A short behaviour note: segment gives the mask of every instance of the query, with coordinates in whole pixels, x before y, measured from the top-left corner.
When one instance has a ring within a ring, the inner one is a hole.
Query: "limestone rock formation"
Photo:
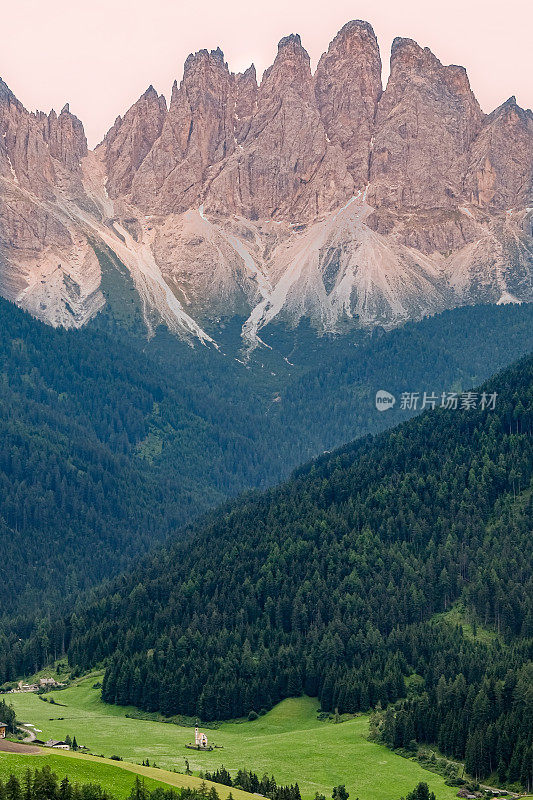
[[[445,66],[426,48],[422,48],[413,40],[396,38],[392,47],[390,76],[377,110],[376,131],[371,160],[369,202],[373,204],[418,209],[455,206],[462,199],[462,182],[470,147],[481,127],[483,115],[471,90],[465,70],[457,66]]]
[[[299,35],[290,35],[280,41],[274,63],[265,73],[257,94],[257,108],[251,120],[248,133],[236,150],[220,170],[212,170],[214,176],[206,191],[206,208],[217,213],[237,212],[252,219],[257,218],[289,219],[296,221],[313,219],[319,214],[330,210],[353,193],[353,184],[340,149],[329,145],[316,101],[308,54],[302,46]]]
[[[368,183],[370,158],[377,106],[382,94],[381,72],[382,68],[378,43],[372,28],[367,22],[356,21],[346,24],[332,41],[327,52],[321,57],[315,75],[315,93],[320,114],[329,140],[340,145],[346,160],[347,166],[357,188],[363,187]]]
[[[237,315],[243,318],[242,335],[246,347],[261,345],[261,330],[276,318],[292,326],[305,316],[320,330],[341,331],[347,324],[388,326],[464,303],[533,301],[533,116],[512,98],[486,117],[481,111],[462,67],[443,65],[433,53],[410,39],[396,39],[392,46],[390,78],[382,91],[380,51],[370,24],[354,20],[343,27],[321,58],[314,75],[298,34],[281,39],[275,59],[258,83],[254,66],[233,75],[219,49],[189,55],[180,84],[174,83],[169,107],[152,86],[116,121],[94,153],[88,150],[81,122],[65,106],[60,114],[29,113],[0,80],[0,292],[54,325],[82,325],[104,305],[100,260],[126,274],[139,296],[149,334],[160,321],[177,334],[212,343],[201,325]]]
[[[235,94],[234,117],[234,133],[237,144],[241,144],[246,138],[250,130],[251,121],[257,109],[257,102],[258,88],[255,68],[253,64],[244,73],[240,73],[235,76]]]
[[[88,151],[82,123],[70,112],[67,104],[59,114],[29,113],[0,79],[0,292],[52,324],[70,326],[83,324],[103,306],[104,299],[100,289],[100,271],[97,259],[84,234],[63,209],[65,203],[89,202],[83,193],[82,162]]]
[[[148,213],[167,213],[184,211],[200,203],[208,169],[230,155],[234,151],[233,118],[234,107],[233,90],[234,82],[220,50],[211,51],[203,50],[189,56],[185,64],[183,79],[179,87],[174,83],[169,110],[163,123],[161,134],[140,167],[133,180],[132,191],[132,201]]]
[[[107,190],[110,197],[117,197],[130,192],[133,180],[142,163],[161,134],[167,111],[165,99],[157,93],[151,85],[134,105],[129,109],[124,118],[118,117],[111,129],[107,133],[101,146],[106,167],[107,181]]]
[[[482,207],[490,207],[501,210],[526,207],[533,204],[533,115],[531,111],[522,109],[516,104],[516,98],[512,97],[488,116],[478,137],[472,146],[465,184],[467,196],[474,203]]]

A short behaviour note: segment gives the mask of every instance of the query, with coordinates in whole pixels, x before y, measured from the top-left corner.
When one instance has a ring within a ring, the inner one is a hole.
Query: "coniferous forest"
[[[62,621],[70,662],[83,670],[103,661],[108,664],[102,689],[104,700],[172,714],[200,715],[204,720],[238,717],[302,692],[318,696],[324,711],[354,712],[394,703],[384,717],[382,736],[394,746],[405,746],[412,739],[438,743],[444,751],[467,760],[471,772],[482,778],[495,769],[528,785],[531,781],[531,659],[533,642],[532,573],[533,358],[528,357],[497,376],[479,390],[498,395],[495,410],[434,410],[374,438],[368,437],[310,463],[279,488],[226,505],[167,549],[160,550]],[[446,611],[460,598],[476,623],[494,631],[494,638],[478,640],[447,620]],[[419,677],[415,694],[407,689],[412,675]]]
[[[168,332],[160,330],[150,344],[97,326],[78,332],[53,331],[3,302],[0,466],[2,582],[5,592],[0,629],[0,681],[14,681],[66,654],[74,671],[105,665],[102,696],[106,702],[210,720],[235,718],[270,708],[281,699],[304,693],[318,697],[322,711],[348,713],[375,709],[374,734],[389,746],[409,749],[413,742],[433,744],[448,756],[465,760],[468,772],[481,780],[496,771],[500,780],[532,785],[533,675],[532,510],[533,358],[524,357],[475,391],[498,395],[494,408],[434,409],[417,416],[399,409],[379,415],[372,403],[375,390],[463,390],[531,348],[531,307],[461,309],[352,342],[322,341],[312,353],[304,330],[290,370],[279,374],[258,362],[221,361],[219,352],[178,347],[170,360]],[[356,441],[308,462],[277,488],[267,488],[302,461],[352,438]],[[466,632],[453,613],[459,601],[470,624]]]
[[[1,11],[3,80],[0,76],[0,800],[533,800],[533,111],[529,62],[532,4],[391,2],[369,3],[368,19],[356,19],[347,3],[225,3],[5,0]]]
[[[374,394],[381,387],[395,392],[469,388],[533,347],[533,306],[463,308],[358,342],[346,337],[320,340],[305,328],[289,344],[278,331],[279,353],[287,352],[292,368],[281,358],[264,366],[262,352],[246,368],[234,358],[200,346],[193,349],[162,330],[151,342],[102,323],[77,331],[53,330],[0,298],[0,532],[0,560],[5,591],[0,617],[5,623],[21,613],[42,616],[107,577],[125,569],[143,553],[203,511],[249,487],[265,487],[287,476],[291,469],[323,451],[404,420],[413,413],[396,408],[386,414],[375,413]],[[62,651],[63,634],[48,643],[51,652],[26,653],[23,672],[37,668],[44,657]],[[18,630],[24,639],[29,627],[21,619]]]

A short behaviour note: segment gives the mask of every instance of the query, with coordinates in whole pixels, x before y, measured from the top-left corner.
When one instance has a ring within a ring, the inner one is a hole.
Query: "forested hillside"
[[[108,336],[104,332],[52,330],[2,299],[0,331],[0,434],[0,518],[1,522],[0,557],[3,592],[2,614],[35,608],[45,609],[127,566],[131,560],[185,521],[237,490],[262,480],[271,473],[256,464],[254,423],[244,411],[237,431],[230,401],[215,425],[205,414],[193,410],[179,384],[165,376],[159,364],[119,336]],[[158,460],[164,438],[180,458],[172,463]]]
[[[382,429],[409,414],[396,409],[381,415],[375,411],[373,391],[383,386],[392,390],[465,387],[533,347],[533,306],[464,308],[369,339],[348,337],[318,338],[313,331],[273,331],[280,352],[267,350],[246,366],[233,357],[202,346],[191,348],[161,329],[150,343],[104,318],[82,331],[54,330],[0,299],[0,528],[0,565],[4,593],[1,616],[44,614],[93,584],[128,567],[131,561],[199,513],[247,487],[266,486],[285,477],[297,464],[361,434]],[[30,671],[63,646],[61,639],[28,658]],[[17,629],[23,638],[29,630],[26,623]]]
[[[319,696],[323,710],[356,711],[397,700],[406,694],[405,677],[415,671],[423,680],[424,691],[447,695],[438,688],[443,680],[453,683],[462,675],[468,689],[453,696],[457,711],[467,712],[480,694],[505,690],[503,700],[484,709],[504,769],[509,769],[515,750],[531,747],[531,695],[521,691],[532,650],[532,576],[533,357],[526,358],[491,380],[478,393],[497,393],[496,409],[434,410],[374,439],[366,438],[303,468],[284,486],[224,508],[170,549],[156,553],[145,565],[116,581],[110,589],[70,619],[69,661],[85,669],[110,657],[102,691],[105,700],[168,713],[198,714],[204,719],[229,718],[270,706],[284,697],[304,692]],[[498,632],[493,643],[466,639],[460,629],[433,617],[448,608],[459,597],[478,621]],[[423,732],[409,726],[421,738],[437,740],[449,707],[436,707]],[[472,751],[479,720],[472,731],[448,746],[457,754]],[[481,776],[490,767],[475,766]]]

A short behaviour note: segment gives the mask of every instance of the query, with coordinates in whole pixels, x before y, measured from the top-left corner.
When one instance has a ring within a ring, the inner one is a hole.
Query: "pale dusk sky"
[[[486,113],[514,94],[522,107],[533,107],[533,6],[529,0],[438,0],[434,2],[418,0],[324,0],[320,2],[297,0],[271,0],[267,3],[238,0],[184,0],[180,2],[165,0],[47,0],[1,0],[0,13],[2,44],[0,50],[0,75],[29,110],[60,110],[66,101],[84,124],[90,146],[97,144],[111,125],[151,84],[168,99],[174,78],[181,79],[184,60],[192,50],[221,47],[232,71],[241,71],[254,62],[259,76],[273,62],[280,37],[298,32],[314,66],[336,32],[350,19],[364,19],[372,24],[379,40],[386,81],[391,42],[395,36],[409,37],[430,48],[443,62],[466,66],[473,90]]]

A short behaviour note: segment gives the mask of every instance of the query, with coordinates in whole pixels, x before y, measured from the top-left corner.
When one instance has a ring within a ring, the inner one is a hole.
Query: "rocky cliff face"
[[[5,179],[12,179],[15,184],[42,197],[53,197],[53,185],[61,180],[75,186],[79,181],[81,160],[87,153],[87,145],[82,124],[75,116],[70,113],[68,104],[64,107],[59,116],[53,111],[48,115],[42,113],[30,114],[14,96],[6,85],[0,78],[0,175]]]
[[[219,214],[234,212],[252,219],[264,218],[279,220],[311,220],[321,213],[330,210],[352,194],[353,183],[339,148],[329,145],[316,101],[309,57],[301,44],[299,35],[291,35],[280,41],[276,58],[273,64],[265,73],[258,91],[255,112],[252,116],[248,133],[220,169],[212,171],[213,177],[206,188],[206,209]]]
[[[462,197],[462,183],[470,148],[481,127],[483,115],[471,91],[465,71],[460,67],[443,65],[427,48],[423,49],[410,39],[396,39],[392,45],[390,78],[377,110],[376,133],[372,152],[370,172],[371,190],[368,201],[378,206],[385,205],[400,208],[424,209],[440,207],[453,207]]]
[[[350,174],[357,189],[366,186],[369,179],[370,155],[372,151],[377,107],[382,95],[381,73],[382,67],[378,43],[372,28],[367,22],[353,21],[344,26],[331,43],[326,53],[321,57],[314,78],[316,98],[321,118],[330,142],[340,145]]]
[[[163,213],[182,212],[200,203],[209,168],[218,163],[231,154],[235,147],[233,127],[234,102],[234,81],[220,50],[209,52],[204,50],[190,56],[186,61],[183,79],[179,87],[174,84],[168,113],[163,122],[161,134],[144,160],[134,178],[132,186],[132,201],[148,213]]]
[[[106,135],[100,148],[106,168],[107,182],[106,187],[110,197],[115,198],[128,194],[131,190],[133,181],[144,161],[161,135],[167,112],[165,97],[159,95],[151,85],[134,105],[129,109],[124,118],[118,117],[113,126]]]
[[[465,181],[465,193],[470,201],[481,207],[502,210],[522,208],[533,205],[533,170],[532,163],[533,141],[533,115],[531,111],[521,109],[516,103],[516,98],[512,97],[488,116],[479,135],[469,151],[469,161]]]
[[[82,230],[61,208],[66,203],[84,203],[92,208],[83,188],[82,163],[88,152],[82,124],[65,106],[58,116],[55,112],[30,114],[0,79],[0,291],[2,295],[19,303],[36,315],[54,324],[81,325],[102,307],[104,299],[100,291],[100,273],[97,259]]]
[[[101,274],[96,252],[104,249],[125,266],[142,301],[148,329],[161,320],[178,333],[210,340],[200,325],[236,314],[244,316],[243,337],[249,346],[258,345],[262,328],[277,317],[291,324],[306,316],[320,329],[337,330],[347,324],[388,325],[462,303],[532,301],[533,115],[511,99],[486,117],[481,111],[462,67],[442,65],[436,56],[410,39],[396,39],[392,48],[390,78],[382,90],[380,49],[370,24],[356,20],[342,27],[312,74],[308,55],[296,33],[281,39],[274,62],[258,83],[253,65],[242,74],[232,74],[221,51],[200,51],[188,57],[180,85],[175,82],[169,104],[151,87],[112,127],[94,153],[88,151],[81,123],[66,106],[60,114],[30,114],[0,81],[0,292],[53,324],[81,325],[102,307]]]

